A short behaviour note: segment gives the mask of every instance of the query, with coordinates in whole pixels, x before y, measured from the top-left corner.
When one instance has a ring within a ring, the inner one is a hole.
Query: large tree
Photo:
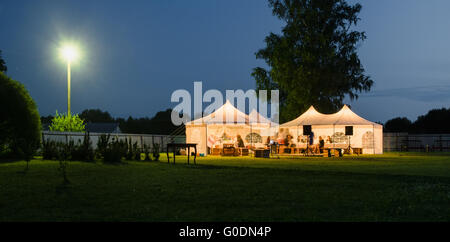
[[[350,5],[344,0],[269,0],[269,4],[272,9],[273,14],[286,23],[280,35],[272,33],[265,39],[266,47],[256,53],[256,58],[265,60],[270,69],[259,67],[253,69],[252,76],[256,79],[257,89],[280,90],[280,120],[285,121],[294,118],[307,109],[310,105],[314,105],[319,111],[327,113],[337,111],[343,104],[343,100],[347,95],[352,100],[358,98],[358,92],[369,91],[373,83],[369,76],[365,75],[365,71],[356,52],[358,44],[366,38],[365,33],[352,30],[352,26],[356,25],[359,19],[357,15],[361,9],[361,4]]]
[[[41,135],[41,125],[39,115],[36,104],[29,94],[24,85],[8,77],[4,73],[0,72],[0,102],[1,106],[0,113],[0,154],[4,155],[5,153],[10,157],[26,159],[28,167],[28,163],[32,158],[36,150],[39,148]]]

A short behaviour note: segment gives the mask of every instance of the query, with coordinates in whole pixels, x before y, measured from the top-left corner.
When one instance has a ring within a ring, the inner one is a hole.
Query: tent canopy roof
[[[356,114],[345,104],[342,109],[336,113],[332,114],[324,114],[320,113],[312,106],[304,113],[297,118],[281,125],[281,127],[287,127],[307,125],[371,125],[380,126],[382,125],[367,120],[361,117]]]
[[[259,123],[272,124],[272,122],[260,114],[255,110],[254,110],[248,115],[233,106],[229,100],[227,100],[226,103],[212,113],[206,116],[186,123],[186,125],[203,124],[255,124]]]

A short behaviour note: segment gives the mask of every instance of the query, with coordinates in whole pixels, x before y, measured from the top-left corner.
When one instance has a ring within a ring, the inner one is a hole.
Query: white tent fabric
[[[312,106],[304,113],[297,118],[286,123],[280,125],[280,133],[283,137],[289,134],[293,137],[297,137],[298,138],[293,140],[296,145],[301,145],[301,142],[305,143],[307,139],[303,134],[303,125],[311,125],[314,135],[315,144],[319,136],[328,137],[334,141],[333,144],[334,147],[343,147],[351,145],[351,147],[363,149],[363,153],[370,154],[382,154],[383,138],[382,125],[369,121],[359,116],[355,113],[345,104],[339,112],[332,114],[323,114],[319,112]],[[350,136],[345,136],[345,126],[353,126],[353,130],[354,134]]]
[[[284,124],[280,125],[280,127],[287,127],[309,125],[371,125],[380,126],[382,125],[367,120],[361,117],[356,114],[345,104],[342,109],[338,112],[333,114],[324,114],[320,113],[312,106],[304,113],[297,118]]]
[[[244,113],[236,108],[227,100],[226,103],[214,112],[206,116],[186,123],[186,125],[199,124],[221,124],[225,123],[229,124],[233,123],[248,124],[249,122],[249,116]]]
[[[279,125],[268,119],[254,110],[248,115],[236,108],[228,101],[213,113],[199,119],[186,123],[186,141],[189,143],[196,143],[198,148],[199,153],[207,154],[209,148],[214,148],[219,147],[225,144],[236,144],[237,137],[241,136],[246,146],[259,147],[264,147],[268,140],[282,140],[287,137],[291,137],[290,144],[299,147],[306,147],[307,136],[303,135],[303,125],[311,125],[314,134],[314,143],[318,143],[319,136],[331,142],[327,145],[335,148],[344,147],[362,148],[364,154],[383,154],[383,136],[382,125],[367,120],[359,116],[355,113],[346,105],[338,112],[333,114],[323,114],[319,112],[312,106],[304,113],[297,118],[289,122]],[[353,126],[353,135],[345,135],[345,126]]]
[[[186,123],[186,139],[187,143],[196,143],[198,148],[198,152],[207,155],[208,147],[211,148],[225,144],[236,144],[238,135],[242,138],[245,146],[259,147],[263,147],[269,135],[270,137],[274,128],[278,128],[278,125],[274,123],[254,110],[248,115],[236,108],[227,100],[225,104],[212,113],[206,116]]]
[[[322,124],[330,124],[330,121],[325,121],[324,119],[328,118],[329,115],[327,115],[320,113],[312,106],[308,109],[308,110],[297,118],[284,124],[280,125],[280,127],[287,127],[303,125]]]

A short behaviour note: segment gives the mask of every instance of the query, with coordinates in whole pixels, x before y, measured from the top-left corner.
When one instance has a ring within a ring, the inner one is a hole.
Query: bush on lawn
[[[145,156],[144,160],[146,161],[150,161],[152,160],[151,157],[149,146],[146,144],[142,145],[144,146],[143,148],[143,152],[145,155]]]
[[[160,144],[158,143],[153,143],[152,152],[152,154],[154,161],[158,161],[160,156]]]
[[[58,146],[57,142],[47,139],[48,140],[43,139],[42,144],[42,155],[44,160],[56,160],[58,156]]]
[[[77,145],[73,146],[72,155],[72,159],[70,160],[81,161],[85,161],[89,162],[94,161],[95,153],[94,149],[92,147],[92,142],[90,141],[90,137],[88,132],[84,134],[84,138],[82,144],[79,140],[79,142]]]
[[[97,157],[101,159],[104,163],[118,163],[122,161],[122,158],[126,157],[128,154],[128,145],[126,140],[119,140],[118,137],[113,137],[110,143],[110,134],[106,135],[102,134],[99,138],[98,142],[97,143]]]
[[[42,153],[43,159],[48,160],[55,160],[59,159],[60,154],[62,150],[64,150],[69,153],[68,160],[75,161],[85,161],[90,162],[95,160],[95,152],[91,145],[92,145],[90,139],[89,133],[86,133],[83,142],[78,141],[77,145],[73,140],[69,140],[67,143],[63,142],[59,142],[53,141],[49,139],[43,139],[42,146]]]
[[[122,162],[122,157],[126,156],[127,150],[127,146],[126,142],[113,138],[111,142],[109,143],[108,144],[102,155],[104,164],[105,163],[118,163]]]
[[[61,142],[57,142],[56,146],[57,148],[57,157],[56,157],[59,162],[59,166],[58,170],[60,171],[63,178],[63,184],[68,184],[70,183],[67,177],[67,170],[68,162],[72,157],[73,144],[73,140],[69,141],[71,142],[65,143]]]
[[[127,139],[125,139],[125,141],[127,144],[127,150],[126,159],[129,160],[140,160],[140,155],[141,151],[138,147],[138,145],[137,141],[133,143],[131,137],[130,137],[127,143]]]
[[[98,139],[97,143],[96,156],[99,159],[103,159],[105,153],[107,148],[108,148],[108,144],[110,139],[110,134],[106,135],[107,134],[101,134]]]

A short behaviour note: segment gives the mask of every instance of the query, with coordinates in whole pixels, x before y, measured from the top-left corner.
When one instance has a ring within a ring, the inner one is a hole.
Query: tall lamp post
[[[67,101],[67,106],[68,104],[67,110],[69,117],[71,114],[70,107],[71,107],[70,103],[71,99],[71,62],[77,59],[78,55],[78,51],[77,50],[74,46],[70,45],[66,45],[61,48],[61,54],[63,58],[67,61],[67,85],[68,83],[67,90],[68,94],[67,95],[68,100]]]

